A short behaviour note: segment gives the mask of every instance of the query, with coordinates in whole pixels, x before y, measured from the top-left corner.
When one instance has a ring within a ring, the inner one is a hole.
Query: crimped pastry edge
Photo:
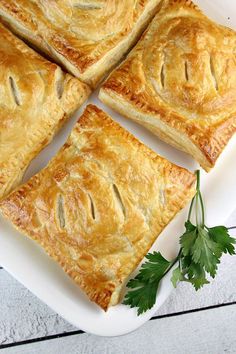
[[[140,124],[149,130],[157,136],[162,140],[176,148],[184,152],[190,153],[200,164],[207,172],[213,167],[202,151],[199,149],[197,145],[193,143],[187,135],[184,136],[185,141],[187,141],[189,146],[191,146],[191,153],[182,146],[181,141],[183,138],[183,133],[179,133],[179,141],[171,139],[170,135],[177,137],[176,136],[176,130],[165,123],[150,113],[144,113],[141,111],[137,111],[132,104],[127,101],[121,96],[112,91],[102,87],[99,93],[99,98],[102,102],[129,119],[131,119]]]

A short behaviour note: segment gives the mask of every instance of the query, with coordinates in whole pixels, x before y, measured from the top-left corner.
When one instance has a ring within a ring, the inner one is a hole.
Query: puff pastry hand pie
[[[82,83],[68,74],[64,74],[58,66],[49,62],[40,56],[18,39],[0,24],[0,136],[0,198],[7,194],[20,182],[25,171],[32,159],[49,143],[53,136],[69,116],[87,97],[90,91],[87,85]]]
[[[55,259],[85,292],[88,296],[105,310],[111,305],[115,305],[119,300],[122,287],[126,279],[139,263],[163,229],[175,215],[195,194],[195,175],[171,163],[158,155],[141,143],[116,123],[106,114],[95,106],[89,105],[73,130],[68,140],[54,159],[49,163],[48,167],[32,178],[24,185],[0,202],[0,211],[21,231],[39,243],[51,257]]]
[[[149,21],[154,15],[157,10],[161,0],[49,0],[0,0],[0,14],[13,30],[22,36],[63,65],[73,74],[91,86],[95,86],[98,82],[111,67],[115,65],[135,42]]]
[[[236,129],[236,35],[234,31],[216,24],[207,18],[190,0],[171,0],[168,5],[163,5],[162,9],[154,19],[145,34],[123,64],[111,74],[100,93],[101,100],[124,115],[145,126],[162,139],[176,147],[192,155],[202,166],[207,171],[211,169]]]

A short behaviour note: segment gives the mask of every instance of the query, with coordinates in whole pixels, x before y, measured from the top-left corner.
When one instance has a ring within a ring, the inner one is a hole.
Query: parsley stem
[[[196,188],[198,192],[200,189],[200,170],[198,170],[194,173],[196,173],[197,181],[197,183]]]
[[[201,214],[202,218],[201,223],[202,227],[205,223],[205,213],[203,200],[202,195],[200,189],[200,170],[195,171],[197,179],[196,189],[196,193],[191,202],[188,215],[188,221],[190,221],[194,204],[195,202],[196,204],[196,224],[198,224],[198,206],[200,201]]]
[[[202,196],[200,188],[200,170],[198,170],[196,172],[197,180],[197,184],[196,188],[197,190],[197,200],[201,201],[200,202],[200,204],[202,217],[201,223],[203,227],[205,223],[205,216],[204,205]]]
[[[177,256],[176,257],[170,264],[169,266],[164,273],[162,277],[163,278],[173,267],[177,262],[178,261],[179,261],[182,251],[181,247],[180,249]]]
[[[191,216],[194,203],[195,199],[196,196],[194,196],[191,202],[188,215],[188,221],[190,221]]]
[[[195,205],[195,211],[196,225],[198,225],[198,221],[199,209],[199,195],[197,190]]]
[[[198,194],[200,202],[202,214],[202,226],[206,225],[205,224],[205,216],[204,205],[202,197],[200,190],[199,189],[199,193]]]
[[[194,203],[197,197],[198,190],[199,190],[200,183],[199,179],[200,181],[200,176],[199,172],[201,171],[197,170],[195,173],[197,177],[196,193],[194,197],[192,198],[189,210],[188,217],[188,221],[190,221],[192,213],[192,208],[193,210]]]

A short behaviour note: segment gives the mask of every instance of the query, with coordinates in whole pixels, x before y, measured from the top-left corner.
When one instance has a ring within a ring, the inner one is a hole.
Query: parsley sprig
[[[178,263],[178,267],[173,270],[171,280],[174,287],[181,281],[191,283],[194,287],[197,290],[209,283],[209,277],[215,278],[220,260],[223,253],[234,255],[236,239],[229,235],[229,230],[236,227],[228,228],[224,226],[218,226],[210,228],[205,225],[205,213],[203,200],[200,188],[200,171],[196,171],[197,178],[196,193],[191,203],[187,220],[185,224],[185,232],[180,238],[180,249],[176,258],[172,261],[167,260],[158,252],[148,253],[146,256],[147,261],[142,265],[137,276],[133,279],[129,280],[127,287],[130,289],[125,296],[123,303],[130,306],[131,308],[136,307],[139,315],[150,309],[154,306],[159,285],[163,277]],[[193,217],[193,210],[196,218],[196,225],[191,221]]]

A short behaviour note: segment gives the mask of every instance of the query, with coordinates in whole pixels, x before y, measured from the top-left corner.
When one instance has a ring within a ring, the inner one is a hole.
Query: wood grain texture
[[[236,322],[236,305],[232,306],[169,318],[147,322],[143,327],[132,333],[121,337],[111,338],[107,338],[99,337],[87,334],[83,334],[37,343],[29,344],[2,350],[2,353],[11,354],[46,354],[61,354],[68,353],[73,354],[77,353],[84,354],[153,354],[201,354],[209,353],[220,354],[225,353],[232,354],[236,352],[235,322]]]
[[[39,337],[62,332],[74,330],[74,327],[62,319],[39,300],[31,293],[13,278],[4,270],[0,270],[0,295],[1,299],[0,306],[0,345],[3,344]]]

